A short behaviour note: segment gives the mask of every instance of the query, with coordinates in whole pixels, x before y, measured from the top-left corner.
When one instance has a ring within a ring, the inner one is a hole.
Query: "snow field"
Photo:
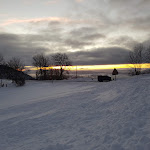
[[[82,80],[56,81],[52,82],[40,81],[29,81],[24,87],[20,87],[8,86],[10,87],[0,89],[0,150],[77,150],[150,150],[150,80],[150,76],[145,75],[143,76],[133,77],[126,79],[121,79],[116,81],[100,83],[101,82],[85,80],[88,82],[82,82]]]

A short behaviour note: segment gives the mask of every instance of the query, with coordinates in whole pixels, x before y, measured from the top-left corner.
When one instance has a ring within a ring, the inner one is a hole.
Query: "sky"
[[[89,65],[112,64],[121,64],[128,63],[128,55],[130,51],[132,51],[134,46],[139,43],[143,43],[147,46],[150,42],[150,13],[149,8],[150,4],[150,0],[0,0],[0,52],[7,61],[13,57],[19,57],[24,61],[25,65],[32,65],[32,57],[37,54],[42,53],[48,56],[58,52],[65,53],[70,57],[74,65]]]

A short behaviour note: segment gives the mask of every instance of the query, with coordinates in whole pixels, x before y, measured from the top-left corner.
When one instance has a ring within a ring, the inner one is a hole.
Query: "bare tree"
[[[148,63],[150,63],[150,46],[146,48],[145,57],[145,61]]]
[[[21,60],[21,59],[17,57],[14,57],[8,61],[7,64],[8,66],[16,70],[21,71],[23,70],[25,65],[24,64]]]
[[[64,71],[63,66],[70,66],[72,63],[68,56],[66,55],[68,54],[62,53],[58,53],[52,56],[52,57],[54,64],[55,65],[60,66],[60,79],[63,79],[63,75]]]
[[[24,64],[20,58],[16,57],[11,57],[13,58],[9,60],[6,65],[10,67],[12,69],[8,69],[10,70],[8,74],[9,78],[12,79],[13,82],[16,83],[17,86],[23,86],[25,83],[25,78],[23,74],[20,72],[23,71],[25,65]]]
[[[34,56],[33,57],[33,65],[36,67],[41,69],[42,68],[45,66],[47,66],[49,62],[49,59],[43,54],[38,54]]]
[[[33,57],[33,64],[36,68],[37,66],[36,77],[42,79],[42,76],[44,80],[46,76],[46,70],[43,70],[43,68],[48,66],[49,65],[49,61],[48,57],[47,57],[43,54],[38,54],[34,56]]]
[[[2,54],[0,52],[0,65],[4,64],[4,58]]]
[[[129,63],[133,65],[132,69],[133,68],[134,68],[134,72],[136,76],[137,75],[140,74],[141,70],[141,68],[143,61],[143,54],[142,54],[144,50],[144,46],[141,44],[137,45],[136,45],[133,50],[133,51],[129,53]]]
[[[4,59],[2,54],[0,54],[0,64],[1,66],[4,62]],[[2,85],[2,80],[3,74],[1,70],[0,73],[0,79],[1,77],[0,84],[1,88],[3,84]]]

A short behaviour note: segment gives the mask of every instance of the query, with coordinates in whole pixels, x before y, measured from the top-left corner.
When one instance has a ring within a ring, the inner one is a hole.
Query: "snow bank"
[[[80,80],[82,79],[64,81],[44,82],[31,81],[22,87],[15,87],[11,86],[6,88],[0,88],[0,150],[149,150],[150,148],[150,85],[150,76],[145,75],[143,76],[133,77],[126,79],[122,79],[115,81],[102,83],[88,79]]]

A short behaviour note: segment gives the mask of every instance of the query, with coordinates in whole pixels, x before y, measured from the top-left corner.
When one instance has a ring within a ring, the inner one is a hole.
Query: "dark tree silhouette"
[[[7,65],[0,65],[0,78],[3,79],[10,79],[15,83],[16,83],[17,86],[21,86],[25,84],[25,80],[28,79],[34,79],[21,71],[16,70],[12,68]]]
[[[134,69],[134,73],[135,75],[139,75],[141,72],[141,68],[143,61],[143,54],[142,54],[144,50],[144,46],[141,44],[137,45],[136,45],[133,50],[133,51],[129,53],[129,63],[133,65],[132,69],[133,67]]]
[[[145,57],[145,61],[148,63],[150,63],[150,46],[146,48]]]
[[[42,69],[40,68],[44,68],[43,67],[48,65],[49,61],[48,57],[47,57],[43,54],[38,54],[34,56],[33,57],[33,65],[36,67]]]
[[[64,74],[63,76],[64,71],[63,66],[68,66],[72,65],[72,63],[68,56],[66,55],[68,54],[62,53],[58,53],[52,56],[52,57],[54,65],[60,66],[60,79],[63,79],[64,78]]]
[[[4,58],[2,54],[0,52],[0,65],[4,64]]]
[[[17,57],[14,57],[8,61],[7,64],[8,66],[16,70],[22,71],[24,68],[24,64],[21,60],[21,59]]]
[[[33,57],[33,64],[36,68],[37,66],[36,77],[38,79],[45,79],[46,77],[46,70],[43,68],[46,67],[49,65],[49,61],[48,57],[47,57],[43,54],[38,54],[34,56]]]

